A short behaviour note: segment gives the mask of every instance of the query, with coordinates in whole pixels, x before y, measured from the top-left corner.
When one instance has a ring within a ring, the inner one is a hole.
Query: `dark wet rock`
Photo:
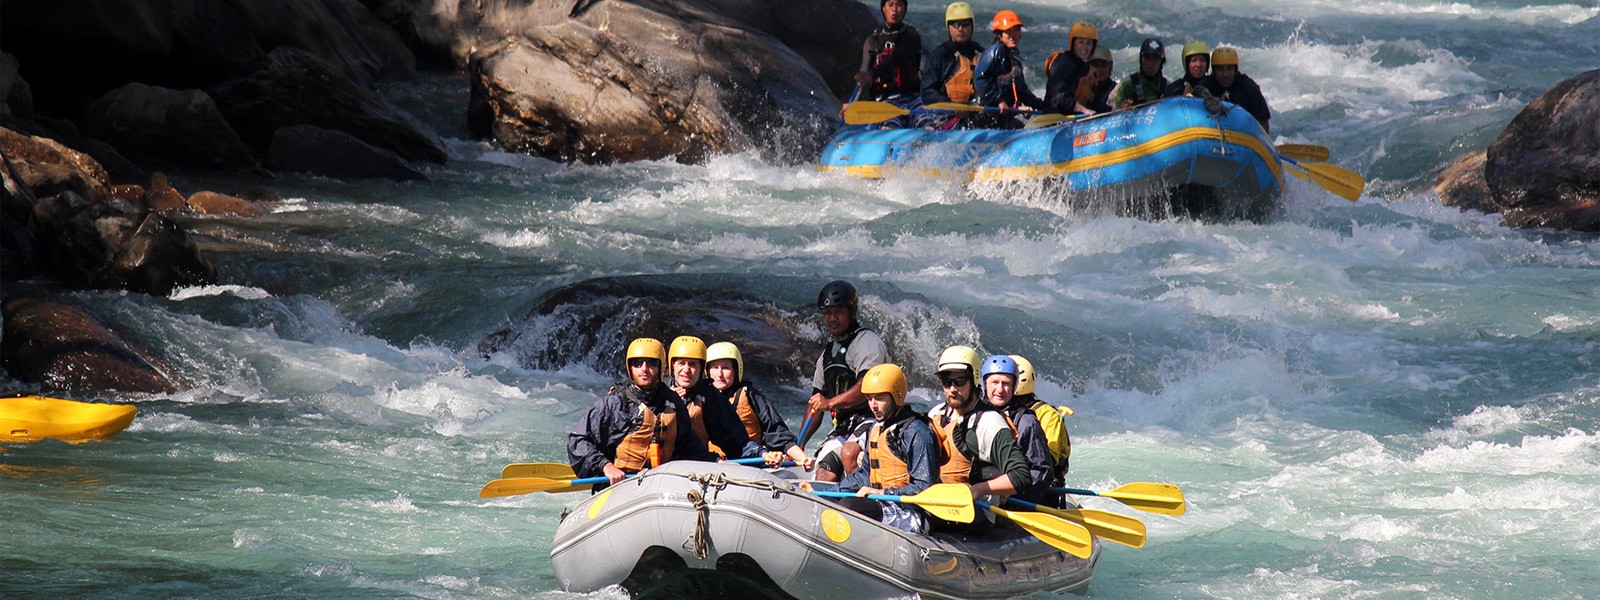
[[[106,268],[124,244],[130,239],[145,215],[141,212],[128,212],[115,205],[91,201],[72,191],[64,191],[53,195],[40,198],[33,209],[42,239],[55,260],[55,274],[64,282],[75,287],[94,288],[103,287]]]
[[[1557,84],[1523,109],[1488,148],[1484,174],[1495,204],[1508,224],[1515,226],[1600,231],[1600,70],[1592,70]]]
[[[18,64],[14,56],[0,51],[0,116],[29,119],[35,116],[31,88],[21,76]]]
[[[1433,189],[1443,205],[1484,212],[1497,212],[1491,193],[1484,176],[1485,152],[1480,151],[1470,153],[1461,157],[1444,170],[1436,179]]]
[[[257,216],[266,213],[264,209],[247,200],[226,194],[203,190],[194,193],[187,199],[186,203],[190,210],[199,214],[214,215]]]
[[[106,171],[111,181],[116,182],[139,182],[148,181],[151,175],[149,171],[135,164],[119,152],[111,145],[98,140],[90,139],[83,142],[81,150],[102,166]]]
[[[35,197],[49,196],[62,191],[72,191],[91,199],[102,199],[108,196],[109,176],[99,164],[87,155],[67,147],[53,140],[36,136],[26,136],[10,130],[0,129],[0,155],[13,162],[12,168],[22,184],[30,189]]]
[[[390,150],[407,159],[445,162],[448,156],[442,141],[432,130],[384,98],[343,78],[329,63],[307,52],[291,48],[279,48],[270,53],[262,67],[247,77],[228,81],[208,90],[234,129],[248,144],[264,153],[271,143],[273,134],[280,129],[296,125],[309,125],[345,132],[373,146]]]
[[[177,287],[197,285],[215,281],[215,268],[201,253],[184,228],[165,216],[152,213],[145,217],[130,239],[121,246],[102,278],[102,285],[163,296],[170,294]]]
[[[254,162],[245,146],[209,96],[200,90],[176,90],[131,83],[110,91],[92,106],[85,117],[84,126],[89,136],[109,143],[122,155],[142,164],[220,169],[252,166]]]
[[[9,375],[19,380],[71,392],[95,393],[111,390],[140,393],[171,393],[186,388],[150,350],[128,339],[80,307],[36,293],[13,293],[4,299],[0,309],[5,319],[0,348],[4,366]]]
[[[36,200],[31,191],[13,171],[9,160],[0,160],[0,280],[11,281],[32,277],[41,270],[40,244],[37,234],[37,224],[32,212]]]
[[[268,155],[267,167],[277,170],[311,173],[333,177],[358,179],[379,178],[401,181],[426,180],[427,176],[392,151],[375,147],[343,132],[307,125],[297,125],[280,129],[274,133]]]
[[[500,353],[511,355],[526,368],[557,369],[577,363],[601,373],[622,375],[624,346],[635,337],[655,337],[667,345],[678,335],[696,335],[709,344],[719,341],[734,341],[742,352],[750,378],[760,385],[798,385],[802,375],[798,365],[814,363],[817,341],[804,338],[806,334],[798,325],[807,319],[763,301],[721,288],[695,289],[658,283],[647,277],[593,279],[552,290],[531,313],[480,341],[477,348],[485,355]]]
[[[157,171],[151,176],[150,185],[146,190],[142,204],[149,210],[162,213],[169,213],[175,211],[187,210],[188,206],[187,201],[183,194],[174,188],[165,174]]]

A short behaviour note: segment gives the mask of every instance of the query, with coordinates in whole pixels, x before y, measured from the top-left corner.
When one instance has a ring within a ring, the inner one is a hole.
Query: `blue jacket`
[[[1018,53],[1008,48],[1001,42],[996,42],[981,54],[975,70],[974,83],[981,104],[985,106],[997,106],[1003,102],[1015,107],[1020,105],[1040,110],[1046,110],[1046,103],[1035,95],[1027,85],[1024,68]]]
[[[623,438],[637,427],[633,422],[641,403],[658,413],[667,407],[676,412],[676,442],[672,456],[672,460],[716,460],[716,456],[709,452],[704,441],[699,439],[693,432],[682,400],[663,383],[649,390],[642,389],[631,383],[617,384],[589,410],[574,426],[568,437],[567,450],[570,464],[579,478],[604,476],[603,467],[614,459],[617,447]]]
[[[952,102],[946,92],[945,85],[961,67],[957,55],[965,56],[970,60],[975,60],[984,49],[973,41],[963,45],[948,40],[929,52],[923,60],[922,86],[923,84],[922,99],[925,104]],[[974,76],[976,73],[976,64],[974,64]]]
[[[912,420],[901,431],[901,435],[890,436],[891,452],[907,463],[911,482],[904,486],[883,490],[886,495],[912,495],[922,492],[938,481],[937,469],[938,447],[933,431],[926,420],[909,407],[902,406],[899,412],[884,423],[885,427],[907,420]],[[853,491],[870,485],[871,467],[864,448],[862,457],[856,470],[844,477],[838,484],[839,491]]]
[[[1251,114],[1260,124],[1265,132],[1270,133],[1269,122],[1271,116],[1269,106],[1257,83],[1245,74],[1238,73],[1231,87],[1223,88],[1213,75],[1209,75],[1200,81],[1199,85],[1205,87],[1216,98],[1233,103]]]

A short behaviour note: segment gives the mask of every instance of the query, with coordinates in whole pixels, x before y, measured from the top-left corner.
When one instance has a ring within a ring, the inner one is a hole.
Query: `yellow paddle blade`
[[[1289,168],[1303,170],[1311,179],[1315,183],[1329,192],[1353,202],[1358,200],[1364,190],[1365,184],[1364,178],[1352,171],[1327,163],[1309,162],[1305,163],[1285,163]]]
[[[998,515],[1006,517],[1051,546],[1079,558],[1088,559],[1092,553],[1092,536],[1084,526],[1047,514],[1035,512],[1016,512],[991,506],[987,508]]]
[[[858,101],[847,104],[845,111],[845,122],[852,125],[880,123],[889,119],[909,114],[909,111],[889,103],[872,101]]]
[[[1032,117],[1025,126],[1025,129],[1036,129],[1050,126],[1065,122],[1069,122],[1076,119],[1076,115],[1047,114]]]
[[[901,497],[901,501],[918,505],[931,514],[947,521],[965,523],[971,523],[975,518],[975,511],[970,487],[962,484],[950,483],[942,483],[931,486],[919,494]]]
[[[1135,482],[1120,486],[1113,490],[1098,493],[1100,496],[1112,498],[1132,507],[1149,512],[1173,515],[1183,515],[1186,510],[1186,503],[1182,491],[1176,485],[1165,483]]]
[[[934,110],[942,110],[971,112],[984,112],[985,108],[983,106],[950,102],[942,102],[938,103],[928,104],[924,106],[925,109]]]
[[[536,463],[512,463],[503,468],[501,478],[514,478],[535,477],[553,479],[576,479],[576,475],[570,465],[563,463],[540,462]]]
[[[534,477],[500,478],[489,482],[480,490],[480,497],[489,498],[542,492],[551,493],[559,493],[577,491],[586,491],[592,489],[592,484],[573,486],[570,480],[563,480]]]
[[[1276,146],[1277,151],[1282,155],[1298,161],[1321,162],[1328,162],[1330,155],[1329,149],[1323,146],[1307,144],[1283,144]]]
[[[1142,548],[1146,540],[1146,528],[1143,522],[1136,518],[1111,512],[1088,509],[1057,509],[1040,506],[1038,510],[1054,515],[1084,526],[1094,536],[1121,544],[1136,548]]]

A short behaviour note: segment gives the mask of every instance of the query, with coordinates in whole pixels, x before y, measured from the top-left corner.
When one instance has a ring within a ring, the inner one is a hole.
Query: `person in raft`
[[[720,402],[720,395],[705,377],[707,347],[699,337],[681,336],[673,340],[668,353],[668,363],[671,370],[671,388],[683,402],[693,430],[699,437],[707,442],[709,450],[720,458],[741,458],[758,456],[761,447],[746,437],[737,417],[725,402]]]
[[[921,75],[922,45],[920,35],[916,29],[903,21],[909,4],[906,0],[880,0],[880,7],[885,25],[873,30],[864,41],[860,66],[854,78],[859,89],[866,89],[870,100],[889,103],[909,111],[918,111],[923,108]],[[908,126],[907,116],[899,116],[883,122],[884,128],[903,128]],[[913,112],[913,118],[918,121],[931,120],[927,115]]]
[[[1236,49],[1228,47],[1219,47],[1212,53],[1210,62],[1212,73],[1200,82],[1200,87],[1206,89],[1214,98],[1231,102],[1244,109],[1257,119],[1264,132],[1270,133],[1269,121],[1271,117],[1269,106],[1258,84],[1251,78],[1239,70],[1240,59]]]
[[[775,405],[759,392],[745,376],[742,355],[738,347],[731,342],[717,342],[706,350],[706,368],[710,383],[719,394],[718,400],[730,407],[740,423],[749,441],[759,445],[769,467],[779,467],[787,458],[810,472],[815,466],[815,461],[800,447],[796,436],[788,427]]]
[[[946,7],[946,21],[949,40],[934,48],[924,57],[922,80],[924,86],[922,99],[925,104],[945,103],[950,102],[965,104],[975,101],[974,73],[978,58],[984,48],[973,41],[974,25],[974,11],[967,2],[955,2]],[[968,114],[959,112],[945,119],[938,129],[948,129],[958,126]]]
[[[1079,114],[1092,115],[1097,112],[1079,101],[1079,90],[1083,80],[1091,78],[1089,62],[1098,46],[1098,32],[1096,27],[1086,22],[1076,22],[1069,28],[1069,51],[1052,53],[1046,61],[1047,83],[1045,100],[1051,110],[1061,115]]]
[[[666,353],[661,341],[651,338],[640,338],[632,341],[626,350],[625,367],[629,381],[614,385],[574,426],[566,442],[569,462],[578,478],[605,476],[612,485],[630,474],[674,460],[717,460],[691,427],[680,398],[662,383],[661,376]]]
[[[986,107],[998,107],[1003,111],[1013,109],[1049,110],[1046,102],[1035,95],[1028,86],[1019,46],[1023,30],[1022,20],[1014,11],[1002,10],[995,15],[990,24],[996,40],[980,57],[974,75],[975,86],[980,104]],[[974,121],[985,121],[984,126],[1016,129],[1024,126],[1021,122],[1003,115],[998,116],[986,114]]]
[[[1014,359],[1007,355],[992,355],[984,360],[982,370],[985,400],[1008,417],[1015,431],[1017,444],[1027,461],[1029,473],[1029,485],[1017,490],[1016,497],[1036,503],[1046,503],[1051,495],[1050,488],[1055,466],[1042,426],[1034,413],[1020,402],[1012,402],[1019,379],[1020,369]]]
[[[1027,459],[1016,444],[1015,431],[1000,411],[980,398],[981,391],[979,385],[980,359],[975,349],[965,346],[950,346],[938,356],[936,374],[943,391],[945,402],[928,412],[932,427],[940,447],[939,480],[944,483],[959,483],[971,486],[974,497],[986,498],[994,504],[1032,484]],[[988,518],[979,518],[971,525],[935,522],[939,528],[959,531],[983,530],[991,523]]]
[[[908,386],[904,371],[896,364],[881,364],[870,369],[863,378],[861,389],[868,399],[868,405],[877,421],[871,427],[865,450],[866,456],[857,469],[846,476],[838,485],[840,491],[855,491],[858,496],[842,499],[843,506],[903,531],[924,534],[929,530],[929,517],[921,508],[909,503],[887,502],[865,498],[869,493],[908,496],[918,494],[938,482],[936,473],[937,443],[927,420],[906,404]]]
[[[832,281],[819,292],[817,305],[821,309],[824,328],[832,338],[815,364],[812,384],[813,392],[808,401],[808,417],[802,429],[801,446],[805,446],[811,434],[821,429],[824,417],[832,412],[833,429],[824,440],[817,454],[817,480],[834,483],[846,473],[856,470],[855,456],[844,451],[845,442],[856,441],[858,446],[864,439],[872,417],[860,388],[860,379],[870,368],[888,362],[888,350],[877,333],[859,323],[858,296],[854,287],[846,281]]]

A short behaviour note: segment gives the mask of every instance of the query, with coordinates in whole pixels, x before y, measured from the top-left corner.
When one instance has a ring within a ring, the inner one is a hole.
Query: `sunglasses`
[[[961,387],[967,386],[971,381],[971,377],[954,377],[950,378],[940,378],[940,381],[944,388]]]
[[[970,28],[974,26],[974,20],[960,20],[958,21],[951,21],[947,22],[947,26],[952,27],[961,27]]]
[[[639,368],[647,365],[659,367],[660,361],[656,359],[646,358],[635,358],[628,361],[628,365],[633,368]]]

